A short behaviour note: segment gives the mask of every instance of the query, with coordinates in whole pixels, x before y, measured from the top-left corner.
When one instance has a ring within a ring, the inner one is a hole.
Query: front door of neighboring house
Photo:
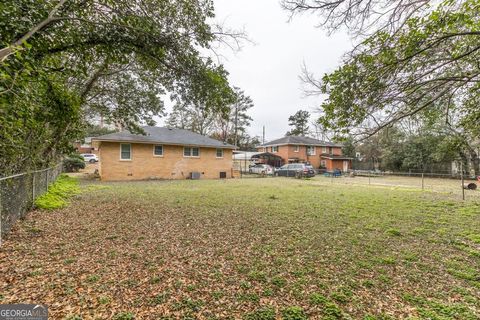
[[[345,160],[343,162],[343,171],[346,172],[349,170],[349,161]]]

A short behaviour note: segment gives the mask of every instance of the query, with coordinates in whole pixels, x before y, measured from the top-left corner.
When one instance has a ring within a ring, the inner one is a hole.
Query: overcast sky
[[[244,28],[250,38],[255,44],[246,43],[242,50],[235,54],[230,50],[222,50],[227,59],[222,61],[226,68],[230,73],[230,80],[232,84],[241,88],[253,99],[255,106],[251,113],[254,120],[250,129],[252,135],[262,136],[262,126],[266,126],[266,141],[282,137],[288,129],[288,117],[300,109],[314,110],[319,103],[319,98],[302,98],[302,87],[299,77],[304,60],[310,70],[319,76],[332,71],[340,64],[342,55],[352,47],[352,42],[346,33],[338,33],[328,36],[326,31],[315,27],[318,22],[318,18],[311,15],[304,15],[295,17],[292,22],[288,22],[288,12],[282,10],[278,0],[243,0],[239,1],[225,0],[215,0],[217,20],[232,28],[240,29]]]
[[[240,52],[234,52],[226,47],[220,50],[222,63],[230,74],[230,81],[233,86],[240,87],[253,101],[255,105],[250,114],[254,120],[248,132],[253,136],[262,136],[263,125],[266,129],[266,141],[283,137],[288,130],[288,117],[300,109],[310,111],[312,115],[311,120],[317,117],[314,110],[322,101],[317,97],[304,98],[299,78],[303,62],[318,77],[334,70],[340,65],[342,55],[354,46],[346,32],[338,32],[328,37],[326,30],[314,27],[320,22],[316,16],[307,14],[296,17],[289,23],[289,14],[280,7],[279,0],[215,0],[216,21],[230,28],[238,30],[244,29],[253,43],[245,43]],[[171,111],[171,103],[167,103],[167,112]],[[165,118],[159,120],[159,124],[164,124]]]

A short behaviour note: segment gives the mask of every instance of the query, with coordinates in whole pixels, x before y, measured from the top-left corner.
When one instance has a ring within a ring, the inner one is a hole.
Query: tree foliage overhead
[[[41,166],[63,151],[74,136],[78,136],[82,129],[84,119],[99,116],[128,128],[135,128],[139,122],[152,123],[154,116],[162,115],[164,111],[163,99],[169,93],[177,100],[204,105],[209,110],[217,110],[232,102],[234,95],[227,81],[227,72],[206,55],[213,43],[225,41],[227,37],[237,38],[239,34],[231,34],[213,26],[214,10],[212,0],[68,0],[8,0],[0,3],[0,120],[3,125],[1,129],[2,170],[15,161],[17,166],[6,171],[12,171]],[[30,141],[30,135],[40,140],[52,141],[52,146],[40,145],[37,153],[28,153],[38,141]],[[70,117],[52,118],[53,113],[71,114]],[[13,154],[14,149],[25,151]]]
[[[284,1],[285,7],[295,13],[307,10],[319,13],[326,18],[328,25],[334,29],[344,25],[359,33],[371,32],[347,57],[343,65],[332,73],[324,76],[322,80],[315,79],[312,73],[305,71],[302,79],[311,87],[309,93],[326,94],[328,98],[321,105],[322,116],[320,120],[322,124],[341,133],[354,133],[365,137],[408,118],[419,116],[440,119],[458,130],[468,131],[475,136],[479,135],[480,108],[478,109],[480,41],[480,0],[440,1],[372,1],[368,0],[350,1],[299,1]]]
[[[295,114],[290,116],[288,119],[288,123],[291,128],[292,126],[292,129],[286,133],[287,137],[288,135],[297,136],[308,136],[310,132],[309,124],[310,114],[308,111],[302,110],[298,110]]]

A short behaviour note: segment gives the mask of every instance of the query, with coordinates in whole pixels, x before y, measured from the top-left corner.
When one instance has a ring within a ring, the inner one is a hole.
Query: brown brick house
[[[283,159],[283,163],[309,162],[315,169],[325,169],[328,171],[332,171],[338,169],[345,172],[351,168],[351,158],[342,155],[342,145],[329,142],[323,141],[308,137],[294,136],[288,136],[268,142],[256,148],[260,152],[268,152],[279,156]]]
[[[78,141],[73,143],[73,146],[76,152],[81,153],[96,153],[96,151],[94,147],[92,145],[92,137],[87,137],[82,141]]]
[[[199,178],[213,179],[220,178],[231,178],[233,165],[232,152],[235,147],[217,140],[186,130],[147,126],[142,128],[147,135],[135,134],[125,131],[104,135],[91,139],[97,147],[100,160],[99,172],[102,180],[133,180],[156,179],[176,179]]]

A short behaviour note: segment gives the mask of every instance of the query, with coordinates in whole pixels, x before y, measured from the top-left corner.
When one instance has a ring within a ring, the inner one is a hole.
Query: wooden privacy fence
[[[22,173],[6,177],[0,178],[0,243],[3,236],[9,232],[17,220],[24,217],[25,215],[33,206],[35,198],[45,193],[48,189],[48,185],[56,180],[58,176],[62,171],[62,165],[61,163],[49,168],[25,173]]]

